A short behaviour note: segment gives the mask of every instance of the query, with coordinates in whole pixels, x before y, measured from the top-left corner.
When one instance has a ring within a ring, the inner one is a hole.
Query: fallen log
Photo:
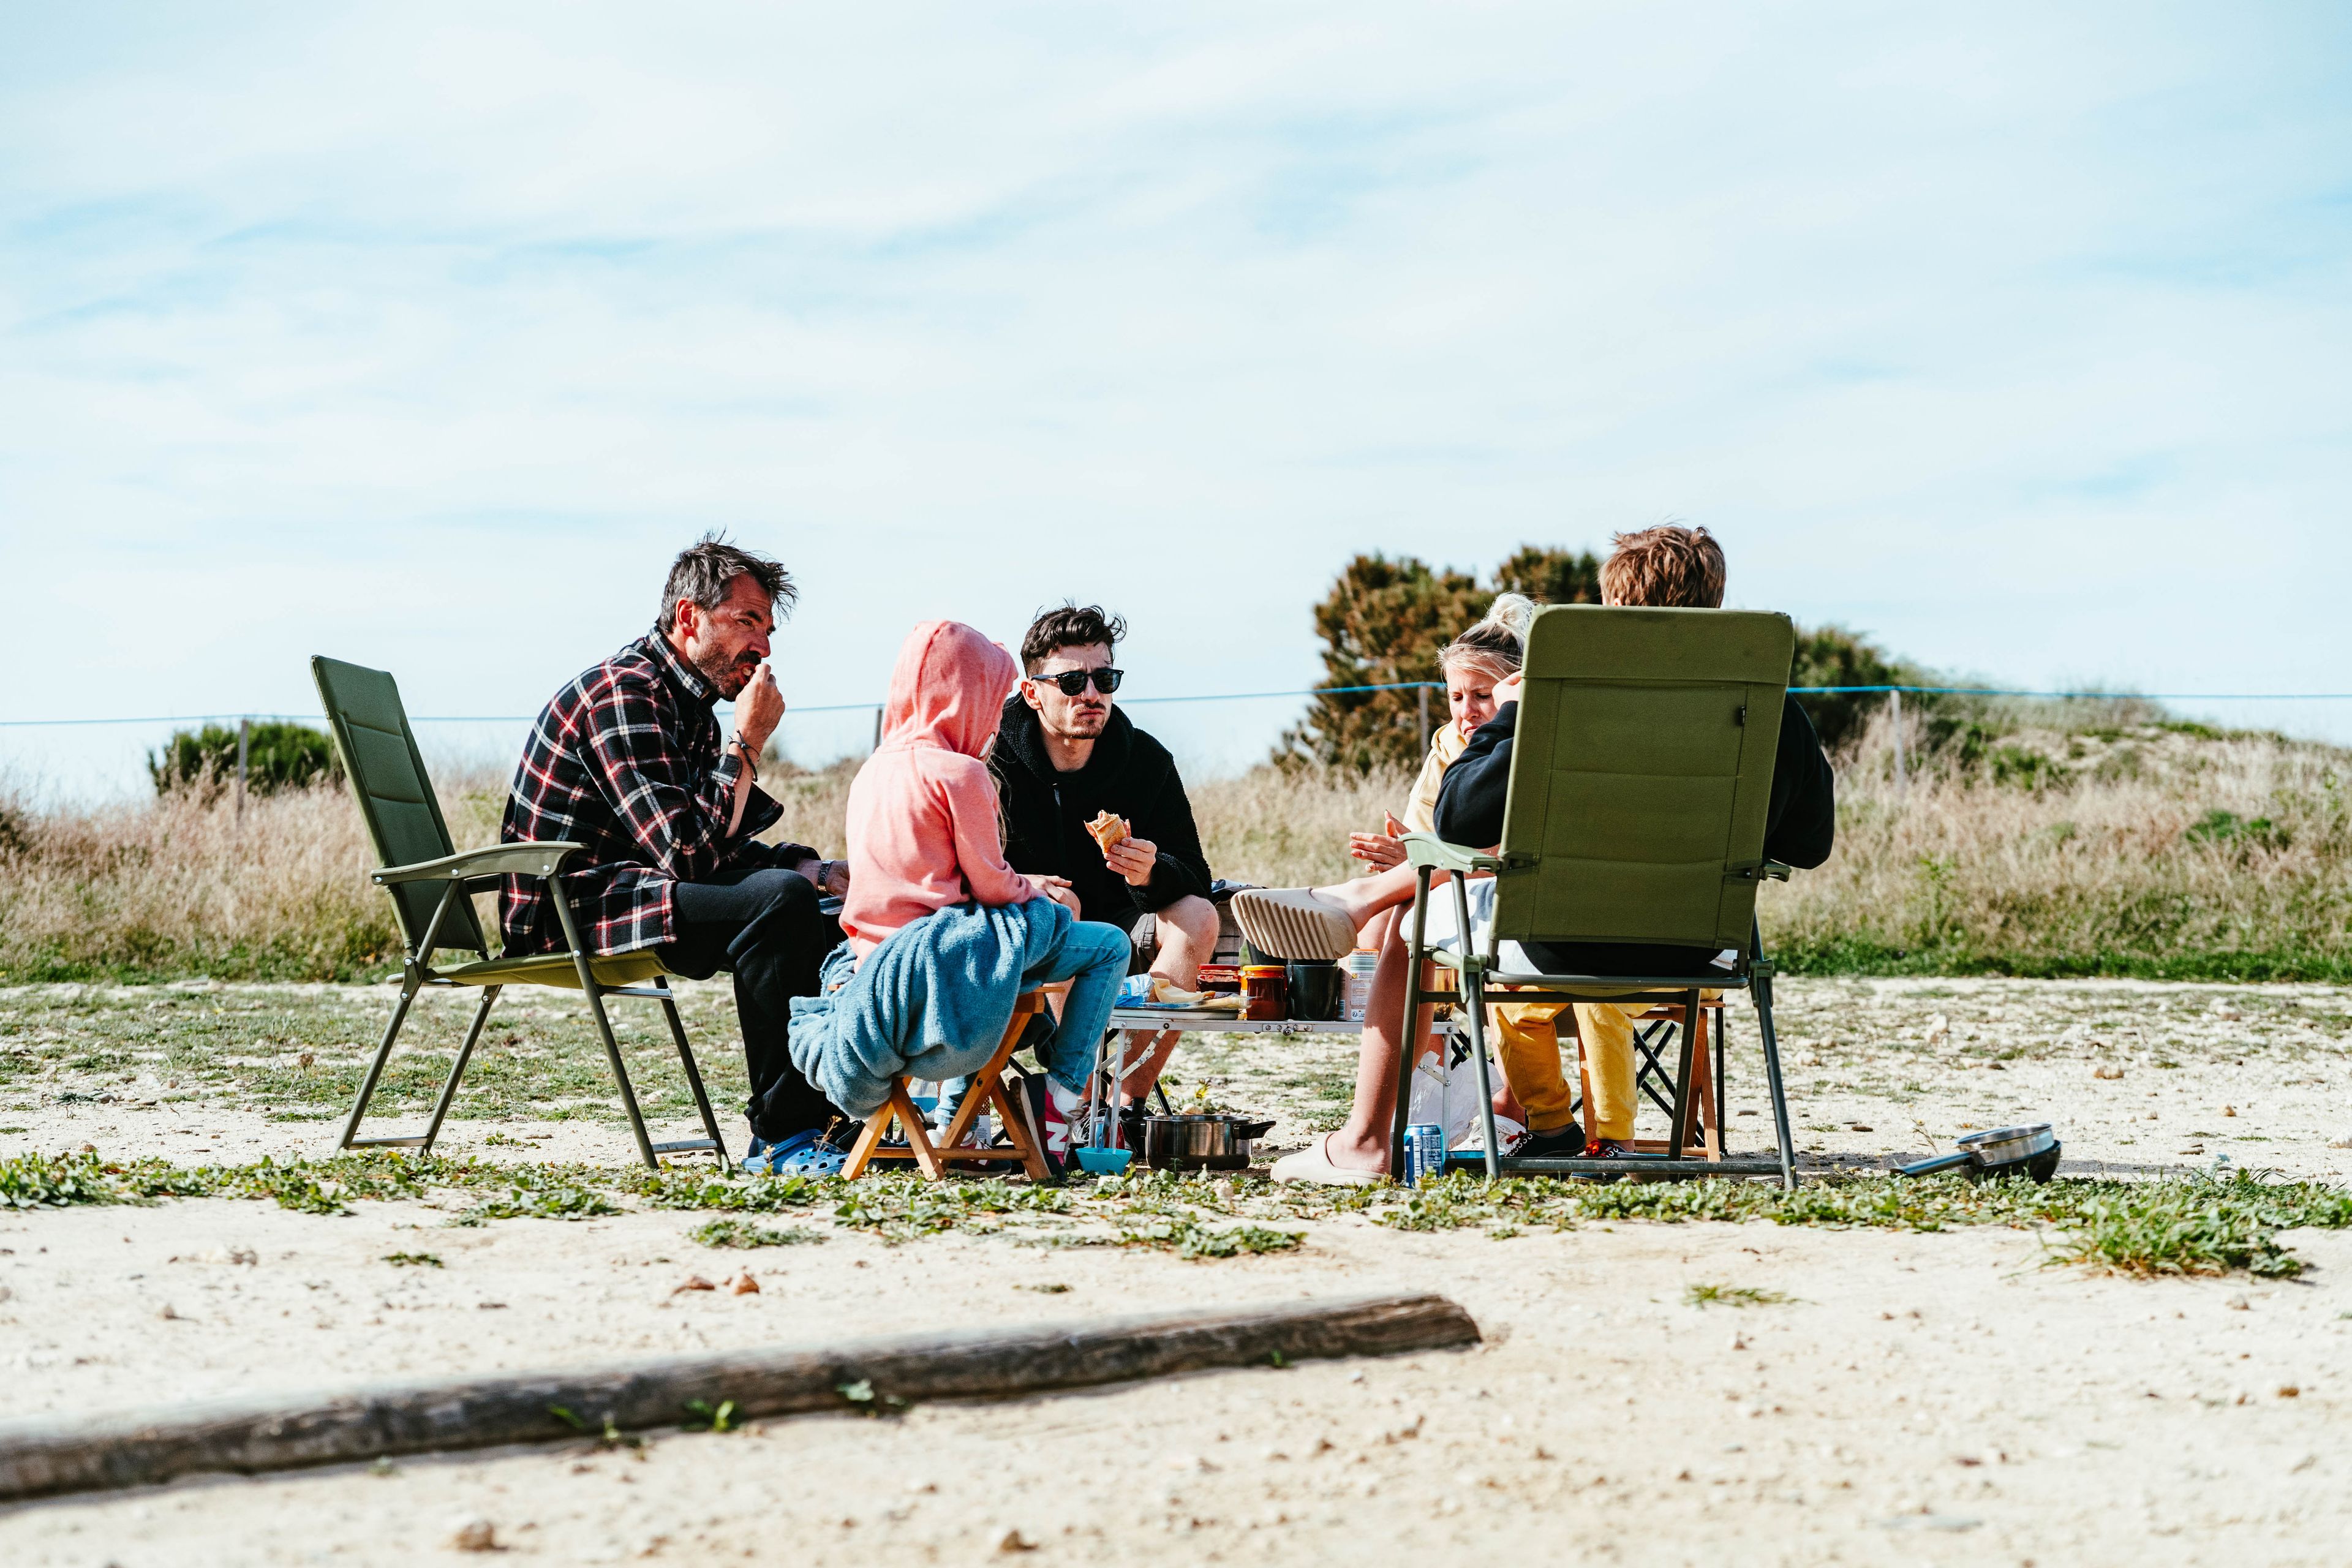
[[[591,1434],[704,1423],[729,1404],[734,1422],[801,1413],[887,1409],[921,1401],[1004,1398],[1224,1368],[1464,1347],[1480,1341],[1476,1324],[1460,1306],[1439,1295],[1342,1297],[1266,1307],[876,1338],[828,1347],[772,1346],[573,1371],[406,1380],[339,1393],[204,1402],[68,1421],[32,1419],[0,1424],[0,1501],[152,1484],[203,1472],[254,1473],[433,1451],[560,1441]]]

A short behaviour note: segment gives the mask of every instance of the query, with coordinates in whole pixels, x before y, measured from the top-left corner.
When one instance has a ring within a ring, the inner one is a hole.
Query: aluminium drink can
[[[1404,1182],[1407,1186],[1417,1186],[1424,1177],[1444,1176],[1447,1150],[1444,1131],[1442,1125],[1434,1123],[1411,1124],[1405,1131],[1404,1150],[1405,1167]]]

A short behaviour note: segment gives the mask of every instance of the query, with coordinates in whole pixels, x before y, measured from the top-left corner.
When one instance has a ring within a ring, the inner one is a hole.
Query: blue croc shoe
[[[755,1137],[741,1167],[749,1174],[791,1173],[782,1169],[783,1163],[806,1150],[817,1142],[820,1135],[817,1130],[810,1129],[772,1143]]]
[[[780,1157],[769,1168],[772,1174],[820,1177],[839,1175],[845,1168],[848,1155],[864,1130],[864,1122],[837,1122],[822,1133],[813,1131],[804,1135],[806,1141],[796,1138],[779,1149]]]

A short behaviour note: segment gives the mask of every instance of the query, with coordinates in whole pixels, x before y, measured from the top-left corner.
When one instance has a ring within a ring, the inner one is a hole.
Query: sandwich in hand
[[[1097,816],[1084,825],[1087,830],[1096,840],[1102,850],[1106,853],[1130,837],[1129,826],[1122,818],[1109,813],[1106,810],[1098,813]]]

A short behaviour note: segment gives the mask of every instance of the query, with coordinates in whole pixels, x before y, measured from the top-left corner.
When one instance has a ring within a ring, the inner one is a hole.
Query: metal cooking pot
[[[1240,1170],[1251,1163],[1251,1145],[1275,1124],[1272,1121],[1251,1121],[1229,1115],[1155,1115],[1142,1119],[1140,1132],[1141,1153],[1148,1167],[1162,1170]]]
[[[2062,1149],[2050,1123],[2042,1122],[1978,1131],[1957,1139],[1958,1152],[1899,1168],[1897,1174],[1914,1176],[1965,1168],[1971,1180],[2025,1174],[2037,1183],[2046,1183],[2055,1174]]]

